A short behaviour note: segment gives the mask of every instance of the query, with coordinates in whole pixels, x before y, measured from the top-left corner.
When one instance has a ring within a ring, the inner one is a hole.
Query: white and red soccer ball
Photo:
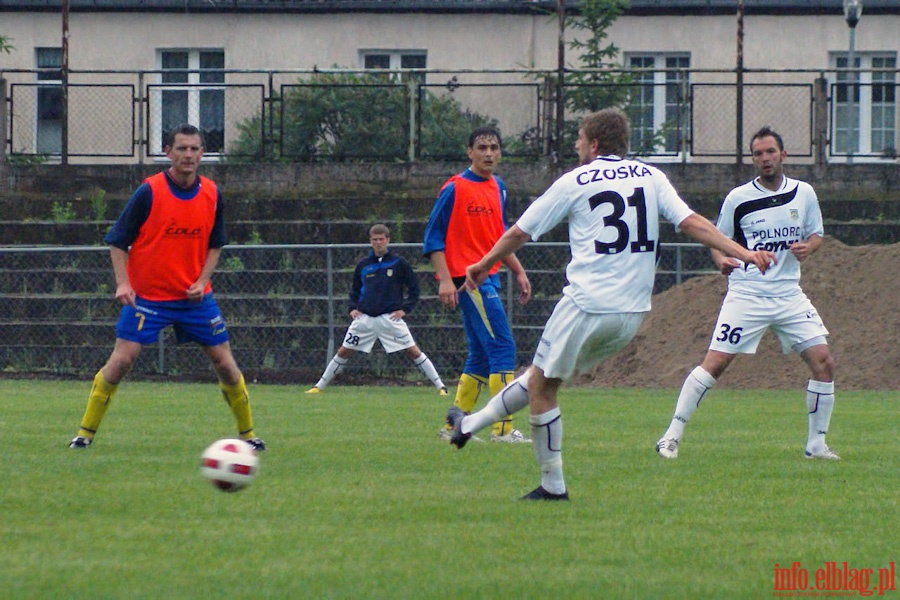
[[[210,445],[202,454],[201,472],[217,489],[227,492],[236,492],[250,485],[257,476],[259,468],[259,456],[251,444],[239,439],[221,439]]]

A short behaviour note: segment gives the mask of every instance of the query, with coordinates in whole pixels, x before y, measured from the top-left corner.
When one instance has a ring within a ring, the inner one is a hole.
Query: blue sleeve
[[[504,230],[508,229],[508,223],[509,223],[507,211],[508,205],[508,191],[504,181],[498,177],[494,176],[497,182],[501,198],[502,218]]]
[[[445,186],[440,192],[430,215],[424,234],[423,255],[427,256],[436,251],[444,251],[446,246],[446,234],[454,207],[455,191],[455,185],[451,183]]]
[[[228,242],[224,221],[224,205],[221,191],[217,189],[217,198],[215,220],[209,239],[209,248],[223,248]]]
[[[360,261],[356,267],[354,273],[348,300],[348,313],[358,308],[362,292],[362,266],[365,261]]]
[[[411,265],[406,260],[401,257],[401,263],[404,267],[407,287],[407,296],[403,303],[403,309],[407,314],[411,313],[418,303],[420,296],[420,288],[417,277]]]
[[[137,237],[142,226],[148,218],[152,204],[152,192],[149,184],[143,183],[134,192],[117,220],[104,238],[105,243],[127,251]]]

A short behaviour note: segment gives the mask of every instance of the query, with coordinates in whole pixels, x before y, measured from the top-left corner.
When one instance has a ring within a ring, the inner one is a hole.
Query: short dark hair
[[[369,230],[369,236],[371,237],[375,235],[383,235],[388,238],[390,238],[390,230],[386,225],[382,224],[374,224]]]
[[[766,137],[773,137],[775,140],[780,151],[784,151],[784,144],[781,135],[774,131],[770,126],[766,125],[756,132],[750,139],[750,149],[752,155],[752,148],[754,140]]]
[[[599,155],[616,155],[624,158],[628,153],[631,131],[630,119],[623,110],[614,107],[600,110],[584,117],[580,125],[588,141],[597,141]]]
[[[488,126],[481,126],[473,130],[469,137],[467,147],[469,148],[473,148],[477,139],[480,137],[495,137],[499,145],[502,147],[502,140],[500,134],[496,128]]]
[[[200,129],[193,125],[188,123],[184,123],[172,129],[166,137],[166,146],[170,147],[174,144],[175,136],[179,134],[191,136],[196,135],[200,137],[201,147],[205,147],[204,137]]]

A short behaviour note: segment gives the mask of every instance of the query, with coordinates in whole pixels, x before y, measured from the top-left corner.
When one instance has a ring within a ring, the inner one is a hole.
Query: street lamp
[[[861,17],[863,9],[863,5],[862,0],[843,0],[843,9],[845,18],[851,30],[855,28]]]
[[[849,36],[848,68],[855,69],[855,29],[861,17],[863,10],[862,0],[843,0],[843,10],[845,19],[850,29]],[[851,114],[849,125],[850,133],[849,149],[848,153],[847,162],[852,163],[854,145],[858,145],[858,141],[853,133],[856,131],[856,124]],[[852,102],[855,96],[857,88],[851,83],[849,90],[851,94],[848,98]],[[848,80],[854,83],[858,76],[856,72],[848,72]]]

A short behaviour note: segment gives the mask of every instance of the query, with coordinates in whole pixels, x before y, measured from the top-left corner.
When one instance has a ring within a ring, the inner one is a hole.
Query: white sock
[[[424,352],[418,358],[413,361],[416,366],[433,384],[439,390],[445,387],[445,386],[435,368],[433,364]]]
[[[528,372],[512,381],[490,400],[484,408],[464,418],[461,427],[462,433],[476,433],[498,421],[528,406],[529,402],[527,385],[528,379]]]
[[[834,393],[834,382],[823,382],[809,379],[806,394],[806,401],[808,412],[808,432],[807,451],[821,450],[825,445],[825,436],[828,430],[835,400]]]
[[[342,371],[344,366],[349,362],[349,359],[345,359],[341,358],[336,354],[329,363],[319,381],[315,386],[320,389],[324,389],[333,379],[336,375]]]
[[[531,415],[529,420],[531,427],[534,453],[541,471],[541,486],[547,491],[554,494],[561,494],[566,492],[566,486],[564,481],[561,455],[562,439],[562,425],[560,408],[558,407],[540,415]]]
[[[716,379],[698,365],[687,377],[684,382],[677,401],[675,411],[670,425],[663,437],[669,439],[681,440],[685,427],[707,392],[714,386]]]

